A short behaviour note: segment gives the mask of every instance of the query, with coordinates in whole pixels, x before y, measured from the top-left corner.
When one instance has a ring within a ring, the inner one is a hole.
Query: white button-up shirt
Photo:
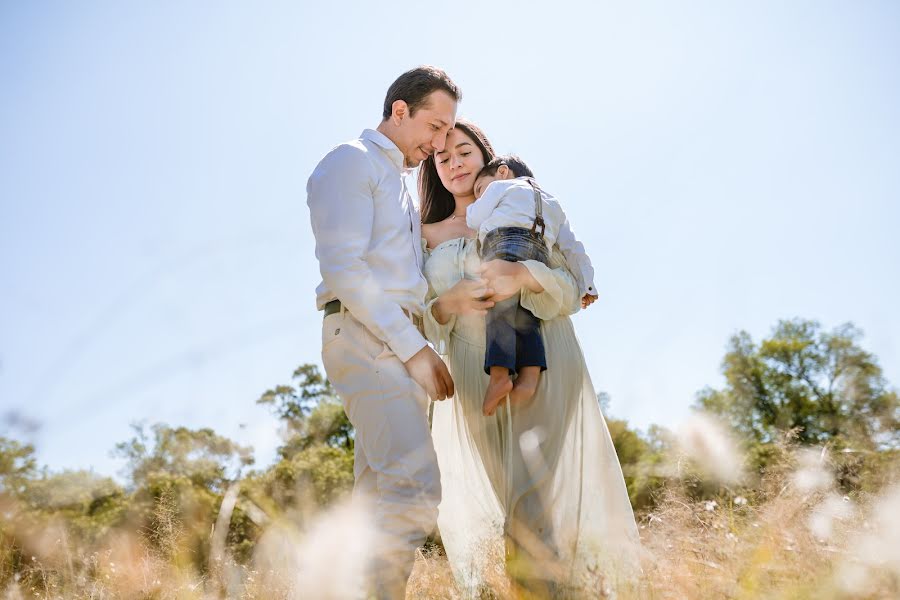
[[[536,215],[533,189],[526,179],[519,178],[504,180],[495,180],[489,184],[480,198],[466,208],[467,225],[478,232],[479,239],[483,241],[488,232],[501,227],[517,227],[532,228]],[[577,239],[558,200],[549,194],[540,189],[542,201],[542,214],[545,224],[544,236],[549,249],[555,244],[559,247],[567,261],[569,269],[578,280],[581,295],[598,295],[594,282],[594,269],[582,243]]]
[[[428,287],[422,273],[421,222],[405,183],[406,171],[402,153],[392,141],[378,131],[365,129],[359,139],[337,146],[320,161],[307,183],[307,198],[322,280],[317,289],[317,307],[321,310],[328,301],[338,299],[351,314],[387,345],[404,362],[426,345],[425,339],[403,311],[421,316]]]

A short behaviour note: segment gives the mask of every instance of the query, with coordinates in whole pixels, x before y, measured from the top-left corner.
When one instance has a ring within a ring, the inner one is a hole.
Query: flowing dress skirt
[[[544,582],[545,590],[560,586],[584,590],[613,589],[638,573],[639,538],[621,469],[569,315],[578,310],[580,301],[574,279],[565,268],[561,253],[554,251],[549,267],[535,261],[522,262],[545,289],[539,294],[522,291],[521,304],[543,320],[541,327],[548,363],[534,398],[521,405],[503,405],[491,418],[482,415],[482,401],[489,377],[484,373],[484,316],[462,316],[442,325],[433,320],[429,304],[425,321],[426,335],[446,358],[457,389],[454,398],[434,404],[432,431],[441,474],[442,490],[438,527],[453,571],[461,586],[474,596],[504,571],[521,581]],[[433,298],[450,288],[463,277],[477,278],[480,263],[473,240],[462,238],[443,243],[427,254],[424,270]]]

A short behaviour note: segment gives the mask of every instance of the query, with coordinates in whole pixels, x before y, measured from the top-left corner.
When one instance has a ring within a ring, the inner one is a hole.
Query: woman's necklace
[[[471,202],[466,202],[463,211],[460,213],[455,213],[450,216],[449,221],[453,221],[459,217],[465,217],[467,213],[466,214],[467,209]],[[453,209],[457,209],[462,202],[457,199],[455,208]],[[474,202],[474,197],[473,200]]]

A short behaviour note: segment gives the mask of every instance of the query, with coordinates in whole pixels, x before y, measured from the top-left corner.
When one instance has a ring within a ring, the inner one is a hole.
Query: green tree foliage
[[[721,367],[727,383],[721,390],[707,388],[698,395],[697,406],[725,418],[745,441],[749,464],[761,472],[778,463],[783,456],[778,441],[788,440],[804,445],[824,445],[831,449],[839,485],[846,491],[876,491],[884,486],[900,464],[900,400],[896,391],[889,388],[875,357],[860,346],[861,332],[850,323],[826,332],[816,321],[796,320],[779,321],[769,337],[756,344],[746,332],[740,332],[731,339]]]
[[[206,570],[209,553],[209,532],[216,519],[223,495],[228,486],[240,477],[242,469],[253,464],[252,449],[240,445],[208,428],[195,429],[156,424],[148,429],[142,425],[134,426],[135,436],[130,440],[117,445],[114,453],[128,461],[125,472],[131,484],[132,492],[126,517],[141,533],[150,546],[167,559],[187,565],[198,571]]]
[[[269,406],[288,428],[289,437],[279,451],[281,460],[264,474],[260,481],[266,496],[274,500],[282,510],[309,499],[322,506],[329,503],[352,488],[354,436],[352,427],[330,383],[320,372],[317,366],[303,363],[293,374],[295,386],[281,385],[264,393],[257,403]]]
[[[127,502],[124,492],[112,479],[87,471],[67,471],[52,473],[45,468],[37,471],[32,446],[0,438],[0,468],[3,485],[0,489],[0,588],[11,578],[21,578],[21,581],[44,585],[60,565],[60,550],[70,543],[77,547],[95,542],[115,526],[120,525]],[[46,562],[42,567],[40,581],[31,581],[35,573],[33,564],[37,557]]]
[[[343,449],[320,444],[316,444],[297,453],[290,458],[279,461],[267,475],[267,488],[273,499],[283,507],[290,508],[310,500],[321,506],[327,505],[351,489],[353,484],[353,454]]]
[[[622,469],[632,506],[637,509],[651,506],[655,500],[655,493],[664,485],[664,479],[659,472],[665,457],[662,449],[654,445],[654,438],[652,434],[642,435],[640,431],[629,429],[627,421],[609,418],[607,424]]]
[[[36,469],[33,447],[5,437],[0,437],[0,587],[4,586],[11,579],[21,573],[25,564],[23,537],[23,532],[27,532],[31,529],[18,508],[20,502],[19,497],[27,492],[29,480],[34,474]]]
[[[331,384],[319,371],[318,366],[311,364],[303,364],[294,371],[293,378],[296,382],[295,386],[281,385],[267,391],[258,399],[257,403],[269,406],[277,417],[288,427],[289,437],[286,444],[278,450],[283,458],[288,458],[316,444],[324,444],[334,448],[340,448],[352,452],[354,444],[353,429]]]
[[[100,476],[90,471],[80,470],[66,470],[59,473],[44,473],[30,480],[20,496],[27,507],[44,514],[62,516],[67,523],[76,528],[82,535],[92,538],[106,531],[109,527],[120,523],[127,505],[127,499],[124,489],[110,478]]]
[[[288,423],[294,424],[299,427],[310,412],[320,401],[335,398],[334,391],[330,383],[319,371],[317,365],[306,363],[295,369],[292,378],[297,381],[296,387],[288,385],[280,385],[271,390],[266,391],[257,401],[257,403],[271,406],[273,411],[278,418]]]
[[[34,448],[29,444],[24,445],[17,441],[0,436],[0,493],[17,491],[22,484],[35,473],[36,465],[34,457]]]
[[[193,485],[215,492],[223,492],[228,482],[239,474],[241,468],[251,465],[254,461],[251,448],[241,446],[207,428],[194,430],[183,427],[172,428],[164,424],[154,424],[148,432],[144,425],[133,425],[136,435],[131,440],[117,445],[114,454],[128,460],[126,472],[135,488],[144,485],[155,475],[164,474],[170,477],[183,477]]]
[[[773,443],[787,431],[794,431],[800,444],[831,444],[839,448],[851,447],[864,450],[896,449],[900,440],[900,406],[897,393],[889,389],[875,358],[858,345],[862,333],[849,323],[827,332],[817,322],[797,319],[778,322],[770,337],[756,345],[747,332],[740,332],[731,339],[722,367],[727,383],[722,390],[706,389],[698,395],[698,406],[726,418],[738,432],[758,443]]]

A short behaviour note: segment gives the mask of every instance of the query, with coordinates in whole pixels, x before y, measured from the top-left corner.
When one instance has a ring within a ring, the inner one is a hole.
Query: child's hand
[[[590,294],[586,294],[581,298],[581,303],[582,309],[588,308],[591,304],[597,300],[598,296]]]

